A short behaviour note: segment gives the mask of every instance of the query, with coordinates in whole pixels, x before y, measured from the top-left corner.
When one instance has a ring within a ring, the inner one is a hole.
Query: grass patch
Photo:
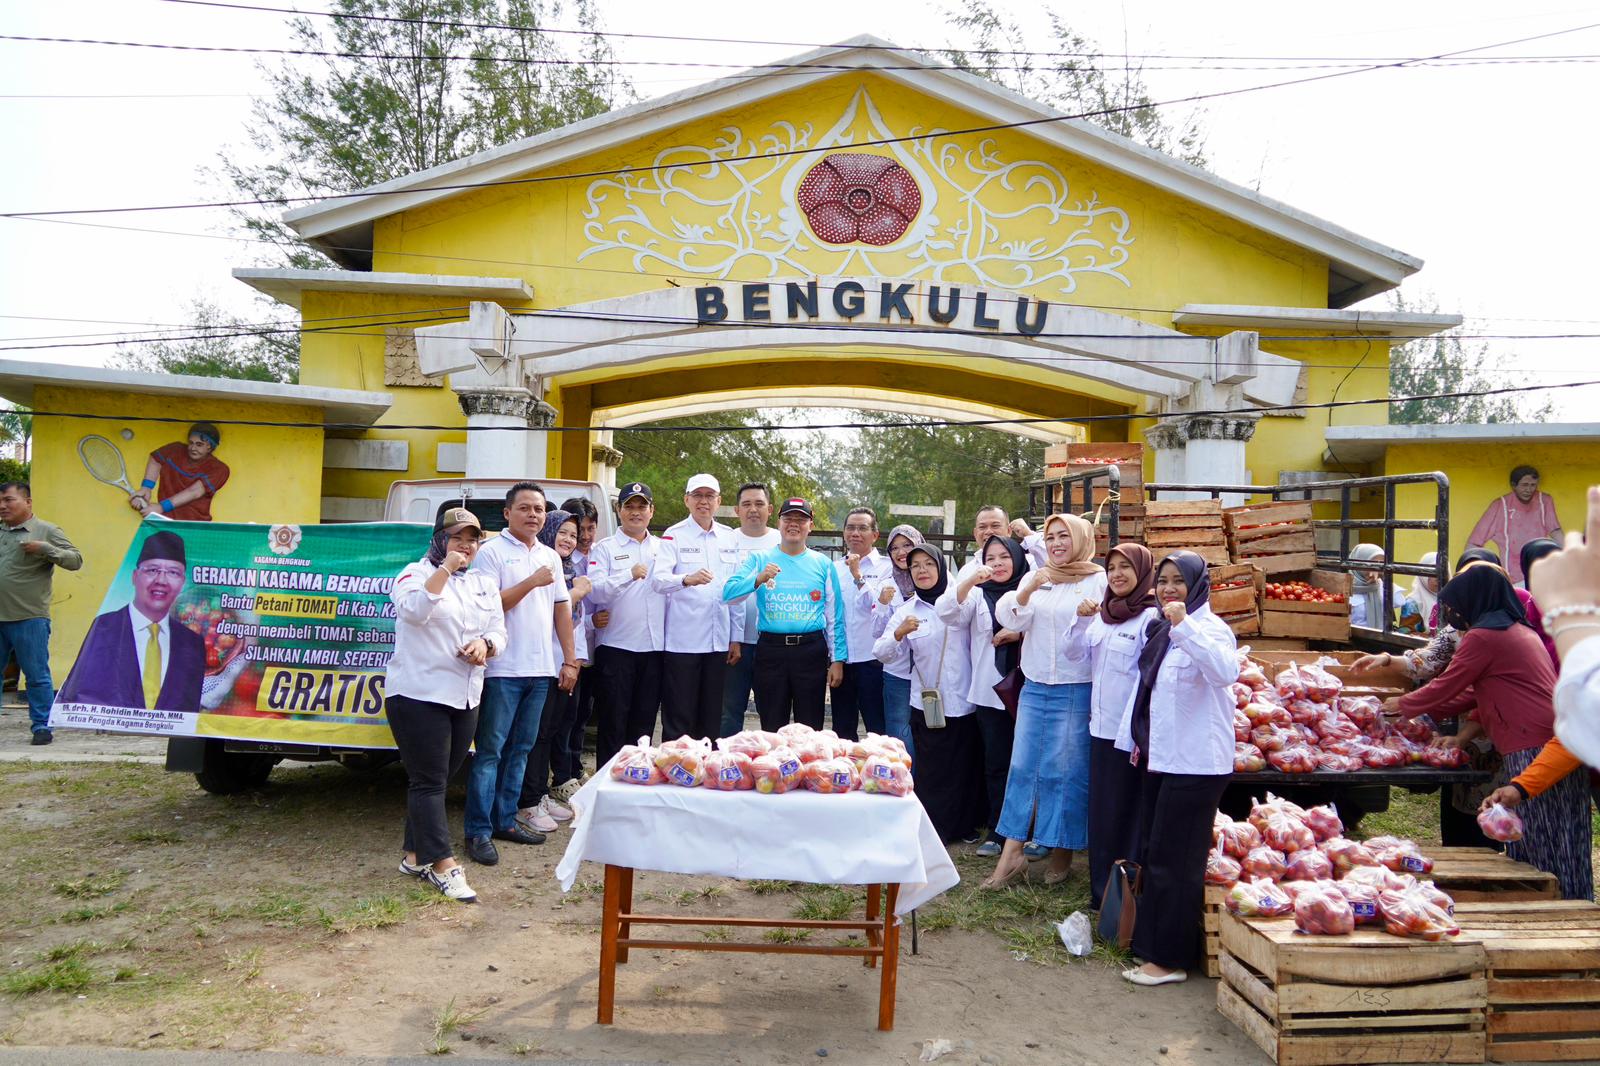
[[[237,973],[240,983],[245,983],[259,976],[263,948],[256,947],[227,953],[225,967],[226,971]]]
[[[54,992],[76,993],[91,987],[95,982],[95,976],[81,956],[73,955],[52,963],[44,967],[6,975],[0,982],[0,991],[17,996]]]
[[[1002,890],[986,891],[977,886],[993,868],[992,861],[962,854],[955,857],[963,882],[919,910],[919,928],[930,933],[952,928],[998,935],[1017,959],[1058,966],[1073,960],[1061,944],[1055,925],[1076,910],[1088,910],[1089,886],[1083,862],[1075,864],[1073,874],[1061,885],[1047,886],[1042,883],[1043,870],[1038,868],[1033,875],[1038,881],[1021,880]],[[1117,953],[1113,947],[1090,956],[1110,962]]]
[[[705,929],[701,931],[702,938],[707,941],[714,942],[729,942],[732,938],[730,928],[718,926]]]
[[[40,953],[37,957],[42,961],[56,962],[75,958],[80,959],[99,954],[107,950],[106,945],[95,940],[80,939],[69,943],[56,946]]]
[[[249,916],[271,924],[297,925],[311,917],[310,904],[304,899],[293,894],[278,892],[265,892],[248,910]]]
[[[668,900],[680,906],[690,906],[704,901],[718,899],[726,896],[727,892],[725,888],[719,885],[710,885],[699,888],[682,890],[669,894]]]
[[[757,895],[764,895],[794,891],[801,886],[796,882],[787,880],[766,880],[759,879],[746,881],[745,886],[748,890]]]
[[[169,831],[143,829],[136,830],[129,834],[128,840],[133,843],[140,844],[174,844],[180,842],[181,838],[177,833]]]
[[[452,1049],[447,1040],[462,1028],[476,1021],[485,1014],[485,1010],[469,1010],[458,1008],[454,996],[440,1010],[435,1020],[431,1044],[424,1047],[427,1053],[433,1055],[451,1054]]]
[[[1413,793],[1401,788],[1390,788],[1390,808],[1386,811],[1370,813],[1363,817],[1354,835],[1357,839],[1369,839],[1376,836],[1390,835],[1415,840],[1419,845],[1438,844],[1440,839],[1439,800],[1437,793]]]
[[[90,906],[75,908],[57,916],[53,922],[65,924],[80,924],[95,921],[122,913],[132,907],[132,901],[124,900],[112,905],[94,907]]]
[[[762,939],[775,944],[788,944],[801,942],[809,939],[812,931],[807,929],[774,928],[764,934]]]
[[[412,908],[406,899],[390,895],[382,895],[359,900],[345,909],[335,912],[320,911],[319,919],[324,928],[336,933],[349,933],[361,930],[379,929],[402,923],[408,916]]]
[[[52,889],[56,894],[71,899],[91,899],[102,898],[117,890],[125,880],[126,875],[125,871],[114,871],[108,874],[97,876],[92,875],[79,879],[53,883]]]
[[[847,888],[832,886],[804,891],[792,913],[795,918],[811,920],[842,920],[853,913],[858,903],[857,892]]]

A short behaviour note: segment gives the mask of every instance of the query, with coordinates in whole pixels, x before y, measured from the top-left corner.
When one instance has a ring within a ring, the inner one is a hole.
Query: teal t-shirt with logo
[[[826,635],[832,659],[842,662],[847,647],[842,595],[836,568],[826,555],[808,548],[799,555],[790,555],[778,547],[751,553],[737,574],[724,584],[724,600],[734,601],[755,592],[760,632],[794,634],[821,631]],[[771,583],[756,588],[756,578],[769,563],[776,563],[781,570]]]

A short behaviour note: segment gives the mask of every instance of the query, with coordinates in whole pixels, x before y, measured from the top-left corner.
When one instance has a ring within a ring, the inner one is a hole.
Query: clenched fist
[[[1089,617],[1098,613],[1101,608],[1101,604],[1097,601],[1087,598],[1079,602],[1076,612],[1079,617]]]
[[[1187,616],[1185,605],[1180,601],[1172,601],[1163,606],[1162,613],[1169,623],[1174,626],[1181,624]]]

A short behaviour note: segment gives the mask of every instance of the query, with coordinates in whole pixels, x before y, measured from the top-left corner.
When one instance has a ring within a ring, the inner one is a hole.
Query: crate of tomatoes
[[[1310,639],[1343,640],[1349,637],[1349,601],[1351,582],[1350,575],[1313,569],[1304,580],[1268,581],[1263,591],[1262,608],[1262,633],[1269,636],[1300,637]]]

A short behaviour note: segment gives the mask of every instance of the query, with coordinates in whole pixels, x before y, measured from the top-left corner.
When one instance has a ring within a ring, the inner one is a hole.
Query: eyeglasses
[[[185,578],[185,571],[181,568],[147,565],[149,564],[136,567],[136,572],[152,579],[163,577],[169,580],[180,581]]]

